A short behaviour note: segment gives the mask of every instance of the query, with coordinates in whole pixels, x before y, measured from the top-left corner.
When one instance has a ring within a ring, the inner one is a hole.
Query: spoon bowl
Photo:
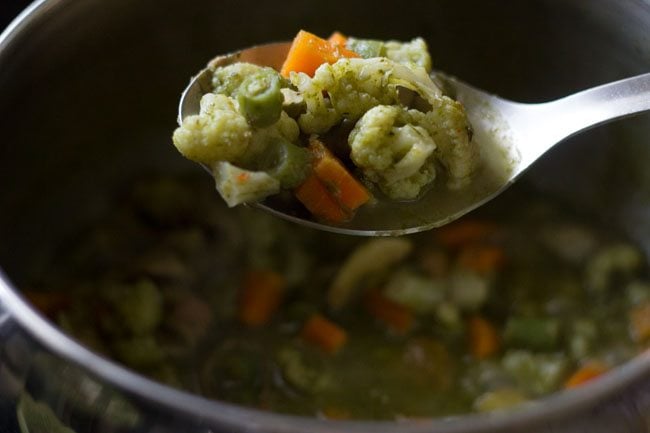
[[[434,185],[414,201],[401,201],[379,200],[375,203],[361,207],[351,221],[338,226],[315,220],[292,198],[281,194],[250,205],[287,220],[316,229],[345,234],[365,236],[398,236],[427,230],[447,224],[473,210],[495,197],[507,188],[539,158],[556,144],[573,135],[600,124],[650,110],[650,72],[593,88],[550,102],[531,104],[509,101],[473,87],[453,77],[434,71],[432,77],[445,93],[463,104],[473,129],[473,139],[479,144],[481,165],[470,184],[458,190],[451,190],[443,186],[445,175],[439,176]],[[201,96],[211,91],[212,69],[237,62],[247,62],[279,70],[291,44],[286,42],[261,45],[217,57],[193,78],[181,96],[178,119],[180,125],[185,117],[198,113]]]

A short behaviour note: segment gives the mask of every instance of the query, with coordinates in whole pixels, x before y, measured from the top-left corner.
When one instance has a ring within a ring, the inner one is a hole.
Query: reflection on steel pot
[[[334,28],[360,35],[404,39],[420,34],[429,41],[434,58],[443,69],[511,99],[536,102],[646,71],[650,65],[647,29],[650,24],[650,3],[646,0],[602,0],[589,2],[545,0],[518,3],[501,9],[484,2],[421,2],[397,9],[391,2],[330,2],[329,10],[347,11],[332,18],[310,2],[287,2],[281,6],[250,1],[196,1],[191,8],[179,0],[105,1],[44,0],[36,3],[0,36],[0,114],[4,135],[0,153],[0,170],[4,186],[0,196],[0,360],[0,429],[12,431],[92,432],[133,431],[172,432],[242,431],[279,432],[373,431],[538,432],[645,432],[650,430],[650,358],[647,352],[587,388],[547,398],[534,405],[513,412],[399,423],[336,422],[280,415],[212,401],[155,383],[102,358],[67,337],[30,307],[15,289],[39,271],[58,245],[106,212],[111,192],[126,178],[144,171],[182,174],[196,169],[176,154],[168,137],[174,126],[176,101],[189,76],[214,54],[265,41],[289,39],[301,25],[324,35]],[[644,161],[650,158],[648,116],[597,129],[555,150],[526,176],[527,183],[619,228],[650,252],[650,180]],[[368,8],[378,10],[375,19],[369,19]]]

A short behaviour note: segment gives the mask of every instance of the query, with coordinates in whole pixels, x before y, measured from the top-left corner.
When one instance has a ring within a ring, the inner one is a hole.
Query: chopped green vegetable
[[[264,170],[272,177],[278,180],[282,188],[288,189],[296,187],[303,182],[310,170],[311,153],[305,148],[300,147],[280,137],[275,137],[267,147],[267,151],[262,159],[257,162],[262,170]]]
[[[525,348],[540,351],[552,351],[558,348],[560,333],[560,323],[557,319],[547,318],[523,317],[511,317],[507,322],[505,327],[504,338],[508,346],[516,348]]]
[[[244,79],[237,92],[237,100],[241,111],[252,126],[260,128],[270,126],[279,120],[282,110],[284,98],[281,89],[281,78],[279,74],[270,68],[266,68],[254,74],[248,76]]]

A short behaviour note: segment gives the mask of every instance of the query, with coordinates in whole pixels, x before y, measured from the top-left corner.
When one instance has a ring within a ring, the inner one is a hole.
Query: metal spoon
[[[402,202],[381,201],[361,207],[351,222],[341,226],[315,221],[293,201],[274,198],[250,205],[288,220],[314,228],[339,233],[367,236],[395,236],[423,231],[449,223],[492,199],[508,187],[531,165],[554,145],[573,135],[592,127],[617,119],[650,110],[650,73],[599,86],[550,102],[535,104],[518,103],[497,97],[441,73],[434,72],[433,77],[440,83],[447,94],[463,103],[474,131],[473,139],[477,141],[481,150],[481,167],[472,184],[458,191],[449,190],[443,186],[432,188],[416,201]],[[274,43],[254,47],[214,58],[190,83],[181,96],[178,121],[180,125],[184,117],[197,113],[201,96],[211,90],[211,68],[240,61],[280,68],[289,48],[290,43]]]

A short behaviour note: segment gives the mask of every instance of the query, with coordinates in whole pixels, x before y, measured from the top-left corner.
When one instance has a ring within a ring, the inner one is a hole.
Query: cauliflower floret
[[[393,103],[396,97],[396,92],[394,88],[389,86],[390,71],[392,66],[390,61],[380,58],[373,58],[369,59],[342,59],[333,64],[323,64],[316,71],[313,78],[314,85],[327,93],[334,109],[340,117],[356,120],[372,107],[379,105],[387,105]]]
[[[217,161],[222,160],[234,162],[241,158],[247,151],[252,135],[252,130],[245,118],[239,113],[236,101],[224,95],[216,95],[211,93],[203,96],[201,100],[199,114],[186,117],[183,121],[181,126],[174,131],[173,141],[178,150],[188,159],[211,166]]]
[[[426,128],[437,144],[436,157],[445,167],[448,173],[447,186],[452,189],[457,189],[467,185],[471,181],[471,177],[478,167],[479,163],[479,150],[477,144],[469,138],[471,129],[464,108],[462,104],[450,98],[443,96],[434,100],[431,110],[426,113],[416,113],[416,117],[424,117],[419,123]]]
[[[246,77],[257,73],[263,69],[270,69],[250,63],[238,62],[229,65],[218,67],[214,69],[212,78],[213,92],[217,94],[222,94],[228,96],[236,96],[238,89]]]
[[[426,73],[430,72],[432,63],[426,42],[421,38],[414,39],[409,42],[403,42],[392,40],[388,41],[384,41],[368,39],[361,39],[349,37],[346,44],[347,48],[355,52],[364,58],[385,57],[395,62],[411,67],[416,67],[424,69]]]
[[[358,121],[349,138],[352,160],[362,171],[365,177],[376,183],[385,194],[392,199],[415,199],[423,188],[435,179],[435,160],[433,155],[437,145],[425,127],[419,125],[417,114],[421,113],[396,106],[379,105],[371,109]]]
[[[410,66],[417,66],[423,68],[427,73],[431,72],[432,64],[427,45],[423,38],[416,38],[409,42],[388,41],[385,43],[386,57],[396,62]]]
[[[215,163],[213,174],[216,184],[216,188],[229,207],[233,207],[239,204],[244,203],[260,201],[270,195],[276,194],[280,192],[280,182],[265,172],[261,171],[251,171],[242,169],[224,161]]]
[[[267,131],[272,131],[292,143],[297,143],[299,138],[300,130],[297,122],[283,111],[278,121],[275,124],[263,129]]]
[[[323,89],[306,74],[292,72],[290,76],[290,81],[298,90],[302,96],[306,106],[306,112],[300,115],[298,122],[302,130],[307,133],[324,133],[341,120],[340,115],[334,110],[329,101],[323,94]]]
[[[356,121],[366,112],[377,105],[394,105],[400,103],[399,88],[404,87],[415,92],[430,105],[441,96],[441,92],[422,68],[412,68],[395,62],[386,58],[352,59],[339,59],[335,64],[323,64],[316,70],[313,79],[304,74],[292,73],[290,79],[303,95],[306,103],[307,111],[299,117],[298,121],[302,130],[307,133],[321,133],[325,132],[344,118]]]

